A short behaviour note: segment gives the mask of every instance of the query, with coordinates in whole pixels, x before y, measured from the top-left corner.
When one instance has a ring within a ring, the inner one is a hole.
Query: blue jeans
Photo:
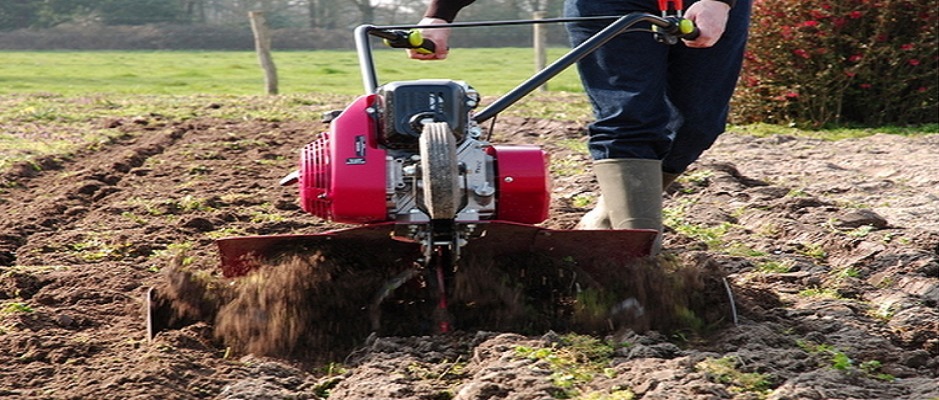
[[[590,153],[595,160],[633,158],[662,160],[664,172],[681,173],[712,145],[725,128],[729,109],[729,102],[739,75],[746,41],[751,7],[749,0],[738,0],[731,12],[725,33],[714,47],[703,49],[688,48],[681,43],[671,46],[657,42],[650,32],[632,32],[620,35],[578,63],[581,79],[593,106],[596,120],[588,126]],[[623,15],[630,12],[647,12],[660,15],[656,0],[566,0],[564,13],[570,17]],[[576,22],[567,25],[572,44],[576,46],[604,27],[609,22]]]

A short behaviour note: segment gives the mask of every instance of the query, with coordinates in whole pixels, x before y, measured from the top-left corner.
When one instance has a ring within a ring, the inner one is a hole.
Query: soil
[[[576,338],[553,326],[465,324],[450,334],[401,332],[333,338],[330,329],[369,326],[366,310],[343,310],[344,315],[295,307],[303,298],[235,295],[218,276],[214,239],[223,235],[260,235],[320,232],[338,227],[301,212],[294,189],[275,185],[292,168],[297,151],[325,127],[317,121],[218,120],[196,116],[183,122],[152,116],[144,120],[112,120],[101,122],[119,133],[114,139],[68,156],[47,157],[0,172],[0,365],[0,398],[115,399],[532,399],[554,398],[639,399],[938,399],[939,391],[939,135],[906,136],[878,134],[865,138],[835,141],[781,135],[761,137],[729,132],[665,194],[667,230],[663,255],[645,266],[699,271],[698,287],[681,286],[687,291],[706,294],[685,305],[687,326],[655,324],[591,334],[607,343],[608,353],[580,356],[581,365],[601,364],[590,375],[525,351],[542,348],[554,355],[571,354]],[[551,217],[543,226],[569,230],[589,208],[580,199],[598,194],[586,156],[565,143],[583,140],[581,121],[500,118],[494,142],[538,144],[569,168],[554,173]],[[203,282],[188,323],[147,340],[143,307],[147,288],[164,285],[183,269],[189,282]],[[256,304],[271,304],[284,315],[318,321],[337,348],[307,347],[301,339],[282,339],[297,332],[295,327],[257,322]],[[297,280],[267,279],[286,293],[314,290],[322,275],[343,269],[340,260],[322,262],[295,261]],[[234,332],[269,333],[278,339],[251,344],[218,334],[220,325]],[[321,291],[331,296],[364,296],[335,286]],[[655,307],[662,298],[650,294],[639,307]],[[494,299],[509,296],[501,287],[487,290]],[[399,315],[408,325],[430,316]]]

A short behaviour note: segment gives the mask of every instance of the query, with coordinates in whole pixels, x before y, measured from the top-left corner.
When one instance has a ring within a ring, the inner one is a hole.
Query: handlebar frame
[[[630,30],[639,23],[647,22],[664,30],[658,33],[682,38],[681,33],[676,33],[680,18],[671,16],[658,16],[646,13],[630,13],[622,16],[579,17],[523,20],[467,22],[433,25],[390,25],[386,26],[360,25],[354,30],[355,42],[363,84],[366,94],[374,94],[379,85],[369,36],[381,31],[400,29],[423,29],[521,25],[591,21],[614,21],[555,61],[520,84],[474,115],[473,119],[478,123],[489,120],[575,63],[592,53],[615,37]]]

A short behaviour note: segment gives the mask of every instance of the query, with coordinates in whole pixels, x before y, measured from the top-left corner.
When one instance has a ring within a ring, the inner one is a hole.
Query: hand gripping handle
[[[370,33],[383,39],[385,45],[394,48],[415,49],[418,53],[425,54],[432,54],[437,50],[434,42],[424,38],[419,30],[415,29],[409,30],[377,30]]]

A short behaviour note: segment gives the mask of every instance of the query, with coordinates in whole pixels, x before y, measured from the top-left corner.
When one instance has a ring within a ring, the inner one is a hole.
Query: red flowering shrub
[[[857,123],[870,126],[893,124],[918,124],[939,122],[939,44],[937,40],[937,0],[754,0],[751,34],[743,72],[734,101],[734,122],[793,122],[803,125],[819,126],[829,123]]]

